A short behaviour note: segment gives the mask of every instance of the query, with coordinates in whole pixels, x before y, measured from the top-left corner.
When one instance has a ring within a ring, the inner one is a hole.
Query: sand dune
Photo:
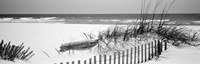
[[[59,49],[59,47],[61,44],[73,41],[77,41],[86,39],[83,33],[91,33],[97,34],[99,31],[107,29],[110,25],[105,25],[85,24],[46,24],[18,23],[0,23],[0,39],[6,40],[4,41],[6,42],[11,41],[11,44],[15,44],[18,45],[22,43],[22,42],[26,44],[24,45],[27,47],[31,47],[31,50],[33,50],[35,54],[35,56],[30,59],[31,60],[25,62],[23,61],[18,60],[14,63],[9,61],[0,60],[0,63],[11,64],[52,64],[56,62],[56,63],[70,61],[83,59],[87,59],[92,57],[95,55],[97,55],[97,53],[93,52],[88,51],[90,50],[79,50],[74,52],[76,53],[72,54],[68,54],[68,52],[65,52],[60,55],[56,52],[55,48]],[[168,61],[171,64],[181,63],[182,64],[187,64],[190,62],[194,62],[190,64],[199,64],[198,58],[199,60],[200,58],[200,52],[194,52],[196,51],[200,51],[200,48],[192,47],[185,48],[181,49],[175,47],[171,47],[168,51],[165,52],[164,51],[162,56],[169,58],[170,59],[160,58],[162,59],[158,62],[152,61],[146,63],[155,64],[155,63],[160,64],[167,64]],[[185,28],[190,28],[194,30],[200,30],[200,26],[188,26]],[[50,57],[46,56],[42,51],[42,50],[46,52],[50,55]],[[184,61],[184,63],[182,62],[180,61]],[[179,53],[182,52],[184,53]]]

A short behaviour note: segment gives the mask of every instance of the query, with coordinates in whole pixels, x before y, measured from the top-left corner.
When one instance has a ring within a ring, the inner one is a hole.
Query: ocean
[[[142,16],[140,15],[141,14],[0,14],[0,23],[45,23],[58,24],[56,23],[63,24],[126,24],[133,23],[133,24],[138,21],[139,21]],[[192,25],[200,25],[200,14],[167,14],[164,19],[161,20],[164,21],[168,22],[168,24],[175,24]],[[156,14],[154,20],[152,21],[159,21],[160,19],[160,14]],[[152,15],[148,15],[147,17],[146,16],[143,16],[147,18],[147,20],[151,21],[151,19]]]

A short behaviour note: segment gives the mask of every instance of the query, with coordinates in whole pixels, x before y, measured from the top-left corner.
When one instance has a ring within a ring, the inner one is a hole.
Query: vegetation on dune
[[[171,2],[167,1],[167,2],[164,6],[160,13],[157,12],[159,7],[160,7],[163,2],[163,0],[156,0],[155,5],[155,6],[152,13],[149,13],[150,7],[152,3],[152,1],[150,0],[142,0],[141,15],[138,21],[138,24],[133,26],[131,22],[130,25],[122,26],[115,25],[114,27],[109,27],[107,30],[99,32],[98,39],[99,37],[99,43],[97,47],[98,47],[99,52],[104,53],[106,53],[110,51],[118,51],[123,48],[125,48],[128,46],[135,46],[131,44],[126,42],[128,42],[133,41],[138,42],[142,40],[144,41],[150,39],[159,39],[169,43],[172,43],[172,45],[179,46],[180,43],[183,43],[191,45],[197,45],[197,44],[193,42],[198,42],[200,39],[198,36],[198,31],[192,31],[179,25],[167,25],[165,21],[163,21],[167,18],[167,14],[171,6],[174,2],[176,0],[169,1]],[[159,22],[155,21],[153,20],[159,20]],[[151,21],[148,20],[150,19]]]
[[[24,47],[23,43],[20,45],[18,46],[9,44],[12,42],[6,43],[4,43],[3,39],[0,44],[0,58],[4,60],[8,60],[13,61],[16,59],[27,60],[31,58],[34,54],[33,51],[30,51],[30,47],[27,48],[29,49],[24,49],[25,45]]]

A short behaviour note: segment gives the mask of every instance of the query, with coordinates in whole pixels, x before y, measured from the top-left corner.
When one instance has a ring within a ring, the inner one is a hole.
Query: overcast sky
[[[141,3],[142,0],[0,0],[0,14],[103,14],[107,13],[112,14],[121,13],[119,14],[134,13],[140,13]],[[200,0],[176,0],[169,12],[172,13],[200,13]],[[156,0],[151,0],[154,1]]]

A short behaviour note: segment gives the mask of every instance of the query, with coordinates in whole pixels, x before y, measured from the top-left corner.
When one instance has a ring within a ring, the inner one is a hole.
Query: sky
[[[129,14],[140,13],[141,8],[141,4],[142,0],[0,0],[0,14]],[[200,0],[176,0],[172,6],[169,11],[169,13],[200,13]],[[171,1],[169,0],[164,0],[167,1]],[[155,1],[157,0],[153,0],[151,1]],[[165,1],[164,3],[166,3]],[[152,6],[153,8],[153,5]]]

